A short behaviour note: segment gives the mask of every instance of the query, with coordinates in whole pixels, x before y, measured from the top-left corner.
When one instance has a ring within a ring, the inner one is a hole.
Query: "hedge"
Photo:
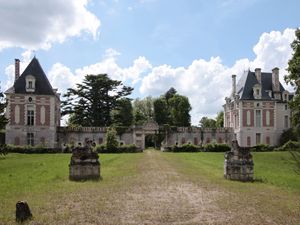
[[[10,145],[6,145],[2,148],[8,153],[21,153],[30,154],[34,154],[39,153],[37,154],[48,153],[62,153],[62,149],[60,148],[49,148],[41,146],[18,146]]]
[[[300,142],[292,141],[291,140],[287,142],[282,146],[274,149],[274,151],[289,151],[300,150]]]
[[[125,145],[119,146],[113,149],[107,149],[105,144],[100,144],[102,145],[95,145],[97,146],[93,149],[97,152],[100,153],[133,153],[142,152],[142,150],[138,148],[137,147],[137,146],[133,144],[129,145]]]
[[[271,146],[266,144],[260,144],[255,146],[254,146],[250,148],[250,151],[255,152],[264,152],[273,151],[274,149],[275,148]]]
[[[205,145],[204,144],[204,148],[203,146],[205,152],[226,152],[231,150],[231,147],[229,145],[225,144],[214,143],[210,143]]]

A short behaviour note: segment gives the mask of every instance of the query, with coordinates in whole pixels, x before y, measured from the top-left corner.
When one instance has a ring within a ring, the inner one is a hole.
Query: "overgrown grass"
[[[105,187],[107,186],[111,187],[118,184],[125,177],[129,178],[138,173],[137,167],[137,163],[142,154],[100,154],[101,172],[102,180],[98,182],[93,181],[83,182],[73,182],[68,180],[69,172],[68,164],[70,160],[71,154],[9,154],[4,158],[0,158],[0,206],[1,210],[0,217],[0,224],[5,220],[4,224],[11,223],[11,220],[14,216],[15,205],[18,200],[28,200],[37,207],[44,204],[48,197],[52,197],[56,198],[65,193],[77,192],[81,190]]]
[[[207,193],[221,193],[216,200],[219,208],[225,215],[230,214],[228,224],[252,224],[260,224],[253,222],[252,215],[263,224],[268,224],[269,219],[276,222],[270,224],[295,224],[300,217],[299,213],[300,187],[300,178],[296,171],[296,164],[288,152],[273,152],[253,153],[254,158],[255,182],[251,183],[244,183],[225,180],[223,176],[224,153],[164,153],[156,151],[146,151],[145,153],[135,154],[100,154],[102,180],[98,182],[93,181],[81,182],[72,182],[68,180],[70,154],[9,154],[4,158],[0,158],[0,224],[13,224],[15,205],[18,200],[24,200],[28,201],[35,218],[30,224],[63,224],[96,224],[100,221],[104,224],[124,224],[124,220],[119,220],[125,216],[130,221],[130,215],[120,213],[125,207],[131,207],[135,210],[129,212],[147,213],[153,206],[147,208],[148,201],[153,201],[154,206],[160,195],[164,208],[154,212],[161,212],[165,208],[172,207],[172,199],[167,199],[159,192],[168,193],[175,185],[182,188],[189,187],[191,182],[205,192],[200,195],[190,195],[202,198]],[[150,185],[154,185],[151,190],[157,191],[155,195],[147,195]],[[189,198],[182,202],[178,201],[178,205],[189,202]],[[140,189],[142,193],[135,193]],[[185,218],[178,214],[178,218]],[[174,197],[179,193],[174,192]],[[241,222],[238,218],[244,218]],[[156,214],[151,216],[157,218]],[[82,221],[78,223],[74,220]]]
[[[252,153],[254,158],[254,169],[255,183],[262,183],[275,186],[293,191],[300,192],[300,177],[297,173],[297,168],[296,163],[293,159],[289,152],[256,152]],[[176,161],[176,164],[183,164],[186,166],[179,167],[188,174],[192,174],[196,173],[216,182],[228,183],[223,177],[224,153],[205,153],[201,152],[199,153],[181,153],[177,154],[171,153],[165,153],[165,157],[169,158],[173,161]]]

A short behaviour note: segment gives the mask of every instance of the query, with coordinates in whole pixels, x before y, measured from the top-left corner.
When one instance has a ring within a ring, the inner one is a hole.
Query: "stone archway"
[[[138,126],[134,127],[133,132],[133,139],[134,143],[138,148],[145,149],[146,145],[145,140],[146,136],[153,135],[157,134],[159,127],[157,123],[153,120],[149,120],[142,126]]]

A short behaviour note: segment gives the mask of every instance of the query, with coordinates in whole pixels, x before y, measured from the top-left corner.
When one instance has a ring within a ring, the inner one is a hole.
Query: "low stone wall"
[[[253,161],[252,156],[249,149],[247,148],[239,148],[238,144],[236,140],[232,142],[232,146],[231,151],[229,151],[225,153],[224,169],[224,176],[226,179],[242,181],[253,181],[254,177],[254,165]]]

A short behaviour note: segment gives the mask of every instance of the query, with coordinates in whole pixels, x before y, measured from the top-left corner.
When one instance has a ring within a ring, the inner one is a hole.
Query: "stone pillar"
[[[252,157],[252,156],[249,149],[247,148],[240,148],[237,141],[236,140],[232,141],[232,146],[231,151],[226,152],[225,154],[224,169],[224,177],[227,179],[231,180],[244,181],[244,182],[249,181],[253,181],[254,179],[254,169],[253,171],[254,165]]]

